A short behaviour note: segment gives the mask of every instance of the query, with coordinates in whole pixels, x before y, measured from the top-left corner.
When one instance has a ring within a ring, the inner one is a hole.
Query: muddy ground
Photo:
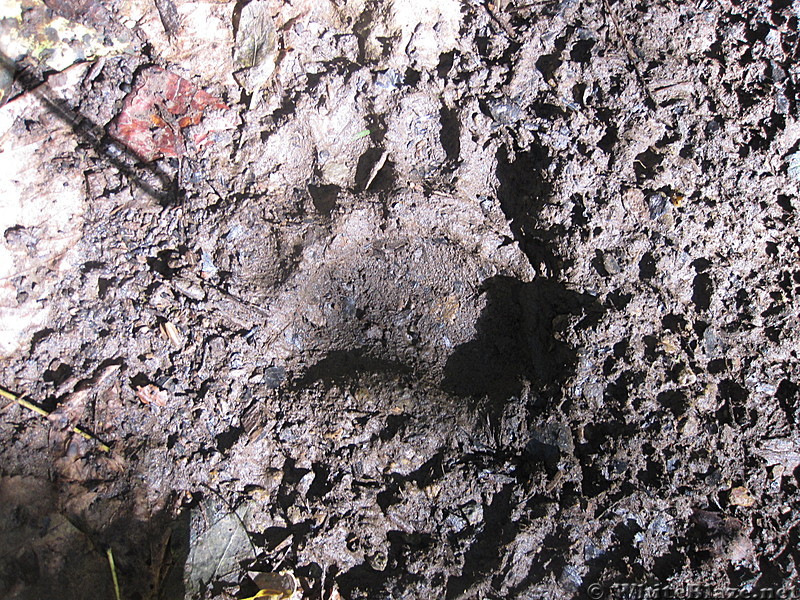
[[[624,585],[705,586],[711,595],[794,589],[800,582],[800,431],[798,180],[800,165],[798,6],[788,1],[465,1],[343,0],[268,2],[263,73],[242,73],[233,62],[246,7],[223,2],[81,3],[52,0],[47,7],[29,2],[22,23],[29,28],[55,13],[94,29],[109,49],[119,39],[126,49],[59,69],[15,54],[17,73],[1,111],[4,208],[1,385],[53,413],[45,419],[7,398],[0,422],[0,597],[114,598],[107,550],[111,548],[123,599],[243,598],[259,591],[248,571],[289,571],[300,584],[294,598],[626,598]],[[221,102],[185,131],[176,155],[150,156],[120,138],[115,120],[153,71],[154,65],[180,76]],[[73,433],[77,425],[112,448]]]

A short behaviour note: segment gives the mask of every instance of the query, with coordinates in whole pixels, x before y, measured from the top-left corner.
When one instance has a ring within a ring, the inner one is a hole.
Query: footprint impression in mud
[[[473,202],[442,195],[424,196],[421,192],[405,191],[389,199],[386,205],[355,199],[352,207],[333,214],[325,235],[306,234],[293,266],[282,268],[277,262],[276,248],[288,245],[288,240],[265,240],[263,223],[239,216],[235,224],[239,247],[248,245],[266,247],[262,261],[246,260],[232,274],[243,290],[256,288],[260,304],[269,318],[258,334],[265,342],[265,359],[305,376],[306,380],[340,378],[360,371],[412,372],[459,395],[486,392],[480,380],[491,378],[507,387],[522,374],[514,372],[514,366],[526,362],[522,333],[523,320],[518,297],[523,285],[533,279],[532,268],[516,244],[502,244],[505,224],[501,214],[494,219]],[[483,337],[491,329],[490,342],[475,347],[476,337]],[[274,286],[276,276],[282,278],[281,286]]]

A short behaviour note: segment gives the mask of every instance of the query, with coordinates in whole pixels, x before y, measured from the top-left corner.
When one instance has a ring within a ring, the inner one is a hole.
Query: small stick
[[[516,40],[517,36],[512,27],[504,20],[500,18],[496,11],[494,6],[488,2],[481,5],[490,17],[506,34],[511,40]]]
[[[651,104],[651,108],[656,106],[656,103],[645,80],[644,76],[640,68],[639,63],[630,40],[626,35],[609,0],[603,0],[604,6],[611,19],[613,25],[625,50],[631,65],[633,68],[644,94]]]
[[[51,413],[32,403],[26,400],[22,396],[18,396],[3,388],[0,388],[0,396],[17,403],[21,406],[38,414],[44,417],[50,417]],[[87,440],[97,442],[99,449],[105,452],[110,452],[111,448],[94,436],[81,428],[75,426],[71,428],[73,432],[81,436]]]
[[[373,182],[377,176],[378,172],[382,169],[386,162],[388,155],[388,151],[384,150],[377,162],[373,166],[365,186],[364,187],[364,192],[368,189]]]

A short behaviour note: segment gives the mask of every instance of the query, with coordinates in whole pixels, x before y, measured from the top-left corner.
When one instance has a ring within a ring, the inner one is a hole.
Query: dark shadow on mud
[[[494,496],[491,503],[485,509],[485,526],[472,545],[466,555],[464,567],[460,576],[451,578],[448,582],[445,596],[447,600],[463,597],[466,592],[471,589],[475,582],[499,571],[502,561],[502,548],[517,536],[517,525],[508,518],[512,505],[511,500],[513,492],[513,485],[506,485]]]
[[[412,369],[401,363],[371,356],[366,348],[357,348],[353,350],[338,350],[329,352],[324,358],[309,368],[299,380],[294,384],[297,389],[303,389],[317,381],[329,383],[338,383],[352,380],[355,376],[368,373],[410,374]]]
[[[440,112],[442,127],[440,133],[440,140],[452,169],[456,167],[461,153],[460,139],[461,129],[456,110],[443,107]]]
[[[519,396],[524,390],[525,382],[529,382],[542,406],[563,395],[562,389],[567,379],[574,373],[577,357],[576,351],[560,339],[560,328],[567,325],[567,316],[572,316],[573,327],[587,327],[597,322],[603,310],[594,297],[570,291],[557,282],[542,278],[526,283],[507,277],[492,277],[484,283],[483,291],[487,296],[487,304],[477,324],[477,334],[474,340],[456,348],[446,365],[443,386],[447,391],[463,397],[489,400],[482,407],[490,421],[498,422],[511,396]],[[486,525],[470,546],[461,575],[448,581],[446,598],[460,598],[470,591],[476,583],[501,570],[504,545],[512,542],[519,533],[517,525],[510,520],[512,485],[507,485],[486,509]],[[524,454],[518,458],[521,477],[532,465],[532,461],[554,471],[560,455],[557,444],[542,443],[534,435]],[[529,578],[537,578],[541,574],[532,572]]]
[[[541,408],[562,397],[564,384],[574,373],[578,353],[564,341],[567,327],[581,329],[595,325],[605,310],[594,296],[569,290],[557,280],[561,264],[555,243],[563,233],[559,228],[541,228],[538,215],[553,193],[545,175],[550,162],[546,151],[534,149],[513,154],[503,147],[498,153],[497,177],[500,182],[498,197],[515,239],[539,276],[531,283],[500,276],[485,280],[481,291],[486,295],[487,303],[476,326],[476,335],[473,340],[456,348],[445,365],[443,388],[458,396],[489,401],[483,407],[490,419],[498,420],[509,399],[523,393],[528,381],[536,399],[529,409],[539,402]],[[504,547],[520,533],[510,518],[512,485],[504,488],[486,509],[486,526],[470,546],[461,575],[448,580],[446,598],[457,598],[475,590],[473,586],[501,570]],[[558,453],[557,446],[538,443],[534,437],[521,464],[530,467],[528,461],[547,463],[559,460],[543,452],[543,448]],[[544,574],[531,571],[528,579],[538,579]]]
[[[526,381],[538,390],[547,390],[560,385],[573,371],[576,361],[576,351],[558,339],[558,328],[565,315],[585,315],[584,322],[595,322],[602,310],[594,297],[570,291],[555,281],[540,278],[528,284],[506,276],[496,276],[485,281],[481,289],[487,297],[487,304],[476,326],[477,332],[473,340],[456,348],[446,363],[442,386],[444,390],[461,397],[488,397],[492,403],[502,403],[510,397],[520,394]]]
[[[84,599],[113,598],[115,594],[108,552],[111,551],[122,597],[148,599],[184,597],[183,572],[189,549],[188,513],[174,521],[169,508],[155,510],[151,515],[135,514],[133,490],[120,496],[103,497],[98,482],[55,482],[33,476],[6,476],[0,479],[0,539],[4,540],[0,554],[0,597],[25,599],[44,598]],[[91,508],[75,509],[84,505]]]
[[[477,325],[477,334],[474,340],[457,348],[446,364],[443,386],[449,392],[474,399],[485,398],[489,401],[482,407],[490,421],[498,422],[509,399],[523,393],[525,382],[529,382],[543,406],[562,395],[565,382],[574,373],[577,357],[576,351],[560,339],[560,328],[572,321],[575,328],[587,327],[597,322],[603,310],[594,297],[570,291],[557,282],[542,278],[526,283],[507,277],[494,277],[484,282],[483,291],[487,296],[487,303]],[[476,583],[501,570],[504,546],[512,542],[519,533],[517,526],[510,518],[512,485],[507,485],[486,509],[486,526],[469,547],[461,575],[448,581],[446,598],[460,598],[470,591]],[[522,477],[533,461],[555,471],[559,456],[558,444],[543,443],[534,435],[524,454],[517,458],[520,466],[518,474]]]
[[[539,275],[556,276],[560,269],[554,248],[554,242],[565,233],[562,227],[550,227],[545,229],[538,225],[537,220],[541,210],[552,195],[552,186],[548,180],[547,169],[552,161],[545,149],[535,148],[512,155],[504,146],[497,151],[498,164],[496,174],[500,185],[497,193],[501,208],[509,222],[514,239],[519,243],[521,249]]]

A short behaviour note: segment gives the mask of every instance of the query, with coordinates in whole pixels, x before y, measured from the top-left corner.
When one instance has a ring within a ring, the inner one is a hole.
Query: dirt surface
[[[110,548],[123,599],[244,598],[259,591],[248,571],[291,572],[300,586],[294,598],[620,598],[670,587],[678,597],[699,585],[710,595],[795,590],[800,583],[800,431],[798,179],[800,167],[798,8],[789,1],[652,2],[339,0],[224,2],[171,0],[104,3],[30,0],[20,21],[3,20],[4,31],[35,32],[56,16],[91,29],[108,42],[66,69],[19,55],[0,115],[3,204],[1,385],[52,413],[45,419],[8,398],[0,423],[0,597],[113,598]],[[192,99],[190,125],[175,125],[156,97],[180,81]],[[154,119],[134,140],[123,137],[136,115]],[[76,425],[111,447],[111,452],[71,431]]]

